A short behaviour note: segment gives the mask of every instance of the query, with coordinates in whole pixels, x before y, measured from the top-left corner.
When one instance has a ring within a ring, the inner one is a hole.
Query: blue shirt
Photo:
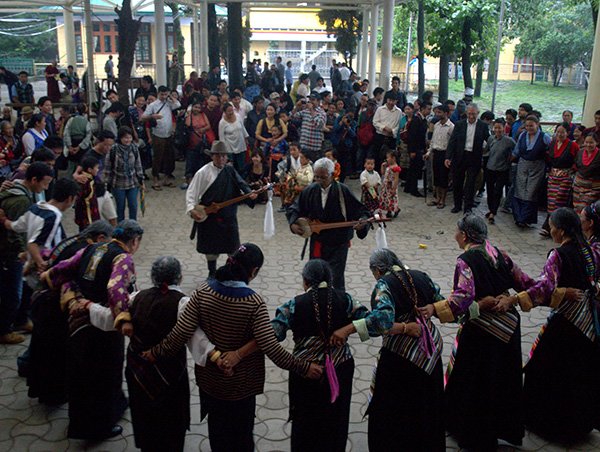
[[[292,71],[290,67],[286,67],[285,72],[285,78],[286,84],[293,84],[293,76]]]

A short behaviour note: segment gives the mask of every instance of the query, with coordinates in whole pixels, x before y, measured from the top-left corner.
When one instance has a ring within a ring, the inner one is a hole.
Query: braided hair
[[[457,221],[457,229],[466,235],[467,243],[480,245],[485,244],[485,249],[494,264],[497,262],[498,252],[487,239],[488,235],[488,230],[485,221],[479,216],[472,214],[467,214]]]
[[[396,254],[392,251],[388,249],[383,248],[374,251],[371,255],[369,262],[371,270],[376,269],[383,274],[390,272],[399,279],[405,290],[409,296],[413,306],[417,306],[418,300],[418,296],[414,282],[411,275]]]
[[[590,242],[600,240],[600,201],[596,201],[596,202],[590,205],[586,206],[583,210],[585,217],[589,220],[593,221],[591,232]]]
[[[255,268],[260,269],[264,261],[264,256],[260,248],[256,245],[249,243],[244,243],[228,258],[226,264],[218,269],[215,274],[215,279],[220,282],[227,281],[240,281],[248,283],[252,277],[252,272]]]
[[[333,298],[334,292],[332,271],[330,266],[324,259],[312,259],[307,262],[302,271],[302,276],[307,285],[311,288],[311,298],[315,312],[317,323],[324,337],[328,338],[331,334],[332,322]],[[319,296],[319,285],[323,282],[327,283],[327,328],[323,330],[320,317]]]

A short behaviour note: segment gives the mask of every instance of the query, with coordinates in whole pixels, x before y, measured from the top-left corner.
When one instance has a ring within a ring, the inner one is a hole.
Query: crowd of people
[[[19,357],[19,374],[27,378],[29,396],[47,404],[69,403],[69,438],[102,440],[122,433],[118,420],[129,405],[137,447],[145,451],[183,450],[191,415],[185,344],[195,361],[196,382],[200,389],[201,417],[207,416],[212,451],[254,451],[253,431],[256,396],[264,390],[265,354],[278,366],[289,371],[291,450],[345,451],[355,366],[347,339],[356,332],[362,341],[383,336],[367,414],[369,451],[444,451],[446,430],[466,449],[495,451],[499,440],[521,445],[525,427],[545,437],[571,442],[600,426],[600,362],[597,293],[600,225],[600,110],[592,127],[574,124],[569,110],[551,134],[540,130],[540,113],[526,103],[500,117],[481,111],[471,98],[435,103],[429,91],[411,104],[395,76],[390,90],[370,86],[343,63],[333,62],[329,75],[331,91],[316,68],[294,80],[291,63],[279,58],[272,64],[248,61],[244,86],[229,87],[216,66],[208,73],[192,72],[179,93],[177,84],[157,87],[147,75],[128,107],[111,88],[89,116],[86,104],[62,107],[56,119],[50,90],[35,102],[32,89],[9,87],[13,106],[0,123],[0,250],[0,344],[22,343],[22,332],[33,333],[27,351]],[[368,264],[375,281],[369,309],[347,293],[345,269],[351,239],[365,239],[375,218],[391,221],[401,212],[400,186],[409,195],[421,198],[431,189],[434,199],[423,205],[444,209],[451,189],[454,213],[462,212],[454,238],[463,252],[457,259],[453,292],[444,298],[427,273],[405,267],[396,253],[383,247],[372,254]],[[207,257],[208,279],[188,298],[180,289],[182,266],[174,256],[159,256],[152,266],[152,287],[137,291],[134,258],[145,233],[136,218],[148,179],[156,192],[177,186],[172,180],[177,160],[185,161],[185,214],[192,218],[197,251]],[[265,262],[260,247],[240,240],[235,199],[252,207],[270,199],[264,189],[274,184],[292,233],[306,237],[309,259],[302,272],[301,294],[282,304],[271,320],[261,295],[249,287]],[[507,253],[489,243],[488,230],[500,210],[512,214],[519,228],[537,223],[538,209],[545,206],[548,214],[540,232],[556,243],[539,278],[526,275]],[[553,308],[522,372],[520,317],[517,306],[525,313],[538,305]],[[444,383],[441,336],[433,319],[460,324]],[[63,214],[73,206],[79,234],[68,238],[62,226]],[[488,207],[485,219],[472,213],[486,191]],[[279,345],[291,329],[295,347],[290,353]],[[343,182],[359,178],[361,199]],[[332,227],[311,235],[311,221]],[[226,264],[217,268],[219,254],[228,254]],[[122,391],[124,364],[129,398]],[[5,82],[11,76],[0,66]]]

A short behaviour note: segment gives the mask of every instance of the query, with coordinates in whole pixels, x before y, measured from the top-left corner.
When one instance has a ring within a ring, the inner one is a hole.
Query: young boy
[[[330,149],[325,153],[325,157],[334,162],[334,179],[337,181],[339,178],[341,171],[341,167],[337,160],[338,154],[337,150],[335,149]]]
[[[289,153],[278,165],[276,175],[280,183],[278,184],[282,202],[282,206],[278,210],[278,212],[285,212],[285,205],[283,205],[286,195],[287,184],[289,177],[293,176],[301,166],[300,159],[300,147],[298,142],[292,142],[289,146]]]
[[[369,210],[373,215],[379,207],[378,188],[381,183],[381,176],[374,170],[375,166],[375,159],[372,157],[366,157],[364,165],[364,171],[360,174],[361,190],[361,201]]]
[[[91,156],[85,156],[80,163],[85,181],[79,183],[80,190],[75,205],[75,222],[79,227],[80,233],[87,226],[95,221],[100,220],[100,215],[94,180],[99,171],[99,161],[95,158]]]
[[[282,200],[282,204],[287,207],[294,203],[302,190],[314,182],[314,173],[308,151],[302,150],[299,157],[301,166],[295,173],[289,174],[286,178],[286,185],[285,196]]]

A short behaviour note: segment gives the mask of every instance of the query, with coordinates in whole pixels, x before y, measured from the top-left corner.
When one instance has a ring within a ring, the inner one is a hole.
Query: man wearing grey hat
[[[197,252],[206,255],[209,272],[209,279],[213,279],[217,266],[217,259],[221,253],[231,254],[239,247],[240,243],[237,216],[237,203],[207,215],[203,211],[202,207],[207,207],[214,203],[221,203],[237,197],[243,194],[253,192],[233,167],[227,164],[229,153],[228,149],[224,142],[215,140],[210,150],[204,150],[210,156],[212,161],[198,170],[190,183],[186,193],[186,212],[194,221],[191,238],[197,237]],[[246,202],[250,207],[254,207],[257,194],[252,194]]]

